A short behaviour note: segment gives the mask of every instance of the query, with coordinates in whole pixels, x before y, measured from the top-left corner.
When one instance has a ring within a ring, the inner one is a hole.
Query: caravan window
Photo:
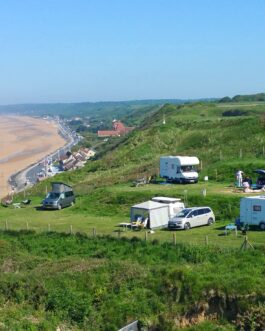
[[[253,205],[253,211],[261,211],[261,205]]]

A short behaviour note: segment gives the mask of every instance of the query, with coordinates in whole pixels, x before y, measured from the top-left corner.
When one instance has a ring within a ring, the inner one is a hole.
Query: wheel
[[[58,204],[58,210],[61,210],[62,208],[61,204]]]
[[[186,222],[188,223],[185,223],[184,228],[185,230],[189,230],[190,228],[190,223]]]
[[[265,223],[260,223],[259,226],[262,231],[264,231],[265,229]]]
[[[208,219],[208,224],[209,226],[213,224],[213,219],[211,218]]]

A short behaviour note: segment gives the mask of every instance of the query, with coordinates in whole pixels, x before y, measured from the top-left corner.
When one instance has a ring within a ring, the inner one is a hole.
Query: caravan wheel
[[[259,226],[262,231],[264,231],[265,229],[265,223],[260,223]]]

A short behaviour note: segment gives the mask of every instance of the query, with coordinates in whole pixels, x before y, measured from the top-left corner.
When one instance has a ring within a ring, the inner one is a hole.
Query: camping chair
[[[139,228],[141,228],[142,229],[147,227],[148,222],[149,218],[148,217],[146,218],[140,223]]]
[[[23,200],[22,203],[23,205],[27,205],[31,204],[31,200],[29,199],[25,199],[27,200]]]

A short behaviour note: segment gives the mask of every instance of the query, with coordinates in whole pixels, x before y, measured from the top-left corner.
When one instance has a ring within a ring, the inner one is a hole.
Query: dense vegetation
[[[246,95],[237,95],[231,98],[229,97],[225,97],[219,100],[221,101],[218,101],[222,103],[237,102],[258,102],[265,101],[265,93],[256,93],[258,94]]]
[[[265,327],[264,320],[257,320],[257,316],[264,316],[264,272],[265,258],[262,250],[239,252],[239,251],[166,244],[160,244],[156,241],[148,243],[135,238],[115,240],[108,237],[90,238],[82,234],[70,235],[51,233],[37,235],[32,232],[0,232],[0,249],[1,271],[0,293],[1,309],[0,320],[2,330],[54,330],[58,327],[62,330],[115,330],[138,318],[141,326],[155,330],[175,330],[177,325],[186,326],[209,319],[213,319],[212,323],[203,324],[202,330],[233,330],[232,325],[251,327],[260,325],[260,330]],[[216,319],[223,317],[223,326],[218,328]]]

